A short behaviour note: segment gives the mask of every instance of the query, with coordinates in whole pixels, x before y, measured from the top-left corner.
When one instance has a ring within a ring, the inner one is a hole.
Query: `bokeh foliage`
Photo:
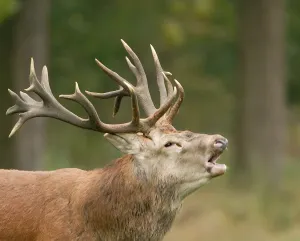
[[[1,0],[0,3],[0,23],[6,19],[8,17],[13,14],[17,12],[19,7],[19,2],[16,0]]]

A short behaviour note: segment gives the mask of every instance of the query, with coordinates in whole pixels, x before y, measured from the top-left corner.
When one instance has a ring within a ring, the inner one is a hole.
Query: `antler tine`
[[[164,81],[163,70],[160,63],[158,56],[153,46],[151,44],[150,46],[154,61],[156,70],[157,82],[159,88],[160,96],[160,106],[162,106],[167,99],[167,92]]]
[[[149,92],[148,85],[138,85],[139,81],[137,81],[137,86],[136,85],[135,89],[138,95],[140,103],[144,110],[147,116],[149,116],[155,112],[157,110],[154,105]],[[140,78],[140,75],[137,68],[132,64],[130,60],[126,57],[126,61],[127,61],[129,67],[136,77],[137,80]]]
[[[133,60],[135,68],[137,69],[137,73],[139,74],[139,78],[137,78],[137,85],[143,85],[148,86],[147,79],[144,69],[138,57],[125,41],[122,38],[121,41],[125,49],[130,56]]]
[[[112,91],[104,93],[100,93],[96,92],[85,91],[88,95],[98,98],[103,99],[107,99],[115,97],[122,95],[125,96],[129,96],[127,92],[121,87],[119,90]]]
[[[140,113],[138,103],[137,96],[135,92],[134,87],[129,83],[125,82],[125,83],[127,87],[126,89],[130,92],[131,99],[132,113],[132,119],[131,124],[138,127],[140,120]]]
[[[174,86],[173,93],[169,95],[167,100],[156,112],[146,119],[148,124],[148,125],[152,126],[168,111],[177,94],[177,88],[175,87]]]
[[[77,82],[75,82],[75,90],[73,94],[67,95],[59,95],[60,98],[71,100],[78,103],[84,108],[87,113],[89,117],[90,122],[93,126],[93,129],[98,129],[98,126],[102,126],[100,125],[102,124],[96,111],[94,106],[92,104],[82,93],[79,88],[79,86]]]
[[[107,67],[99,61],[100,60],[95,59],[96,62],[99,67],[110,77],[114,80],[122,87],[128,91],[126,83],[128,83],[128,84],[130,83],[118,74]],[[96,96],[97,98],[97,93],[86,91],[86,93],[92,96]]]
[[[169,72],[165,72],[165,71],[162,73],[165,81],[166,82],[167,94],[168,96],[171,92],[172,94],[173,87],[171,82],[168,78],[167,76],[171,76],[173,75]]]
[[[143,67],[140,60],[134,52],[128,45],[125,41],[121,39],[121,41],[125,49],[129,55],[132,59],[134,64],[132,64],[130,60],[126,57],[127,64],[128,62],[129,67],[136,77],[137,81],[136,89],[137,95],[138,93],[140,103],[145,111],[147,116],[151,115],[152,114],[157,110],[155,107],[150,94],[146,75]]]
[[[178,112],[181,105],[184,99],[184,90],[181,84],[175,79],[174,80],[175,84],[178,90],[179,95],[175,102],[172,106],[168,111],[166,114],[165,120],[169,123],[171,123]],[[170,81],[167,77],[165,73],[164,72],[164,77],[168,84]]]
[[[117,132],[133,132],[145,129],[146,128],[145,124],[140,123],[139,109],[138,107],[137,98],[133,88],[130,84],[125,82],[124,86],[130,94],[132,98],[132,111],[133,109],[132,121],[128,123],[114,125],[103,123],[100,119],[93,105],[81,92],[77,83],[76,84],[74,95],[60,95],[60,97],[74,101],[80,104],[84,108],[88,115],[88,119],[84,119],[76,115],[61,105],[53,95],[49,84],[48,73],[46,66],[43,68],[41,81],[39,82],[35,72],[33,59],[31,59],[30,78],[29,76],[30,87],[24,90],[31,92],[35,92],[43,101],[37,101],[21,91],[19,97],[15,92],[8,90],[10,94],[15,101],[15,105],[9,108],[6,113],[8,115],[19,113],[19,119],[13,128],[9,136],[10,137],[28,120],[35,117],[51,117],[71,124],[81,128],[102,132],[114,133]]]

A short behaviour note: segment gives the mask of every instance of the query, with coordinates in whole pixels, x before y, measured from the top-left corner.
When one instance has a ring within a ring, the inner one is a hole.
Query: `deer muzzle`
[[[209,157],[208,161],[205,164],[206,170],[210,173],[211,177],[216,177],[222,175],[226,172],[227,168],[228,167],[224,164],[221,164],[217,163],[217,161],[221,155],[227,148],[228,144],[228,140],[225,138],[221,136],[219,136],[214,140],[213,145],[213,149],[210,156]]]

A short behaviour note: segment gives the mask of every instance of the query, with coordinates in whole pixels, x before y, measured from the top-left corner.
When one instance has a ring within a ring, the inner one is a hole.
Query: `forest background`
[[[51,86],[55,95],[73,93],[75,80],[79,83],[82,89],[103,92],[115,89],[115,84],[95,65],[94,58],[98,59],[130,81],[134,81],[124,59],[126,54],[119,39],[124,39],[139,56],[149,77],[150,88],[157,104],[157,87],[154,80],[155,71],[149,45],[153,45],[157,51],[164,69],[171,72],[184,86],[186,97],[174,125],[179,129],[187,129],[196,132],[221,134],[229,138],[229,151],[221,158],[229,167],[228,174],[215,180],[187,199],[174,227],[164,240],[168,241],[197,240],[248,241],[256,240],[267,241],[297,241],[300,237],[300,76],[300,0],[154,0],[150,1],[132,0],[125,1],[115,0],[82,1],[76,0],[0,0],[0,112],[1,116],[0,135],[0,167],[30,170],[49,170],[68,167],[89,169],[101,167],[120,155],[100,134],[76,128],[54,120],[39,119],[30,121],[11,139],[7,138],[16,118],[5,116],[6,109],[14,104],[6,89],[18,91],[28,87],[30,57],[34,57],[38,76],[43,65],[48,65]],[[123,103],[117,118],[111,118],[113,104],[112,100],[94,101],[103,121],[114,123],[128,120],[130,116],[130,106],[128,100]],[[80,115],[84,113],[76,104],[63,101],[64,105]]]

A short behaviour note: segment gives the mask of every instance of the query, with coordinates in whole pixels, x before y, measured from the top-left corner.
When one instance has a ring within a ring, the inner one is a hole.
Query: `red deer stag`
[[[138,57],[126,43],[121,41],[132,60],[125,58],[138,83],[135,86],[96,60],[99,67],[120,86],[120,89],[105,93],[85,92],[90,96],[102,99],[115,98],[114,115],[118,112],[122,97],[131,97],[132,119],[129,123],[115,124],[107,124],[101,121],[93,105],[80,90],[76,82],[75,94],[59,96],[80,103],[89,118],[82,118],[63,107],[54,97],[49,85],[47,68],[44,66],[40,82],[36,76],[33,60],[30,69],[30,87],[25,90],[36,94],[43,100],[38,102],[22,91],[19,96],[9,89],[10,93],[16,104],[7,110],[7,115],[19,113],[19,118],[10,135],[11,136],[29,119],[37,117],[51,117],[82,128],[105,133],[104,137],[125,155],[104,168],[87,171],[72,168],[52,171],[32,171],[0,170],[0,240],[34,241],[158,241],[162,239],[171,226],[184,198],[212,179],[225,173],[226,165],[215,162],[227,146],[228,140],[219,135],[196,134],[189,131],[177,131],[172,125],[172,121],[182,103],[184,95],[183,88],[177,80],[169,80],[169,72],[164,72],[154,48],[151,46],[156,70],[157,82],[160,94],[160,108],[155,108],[148,89],[146,74]],[[139,103],[145,112],[146,118],[140,116]]]

